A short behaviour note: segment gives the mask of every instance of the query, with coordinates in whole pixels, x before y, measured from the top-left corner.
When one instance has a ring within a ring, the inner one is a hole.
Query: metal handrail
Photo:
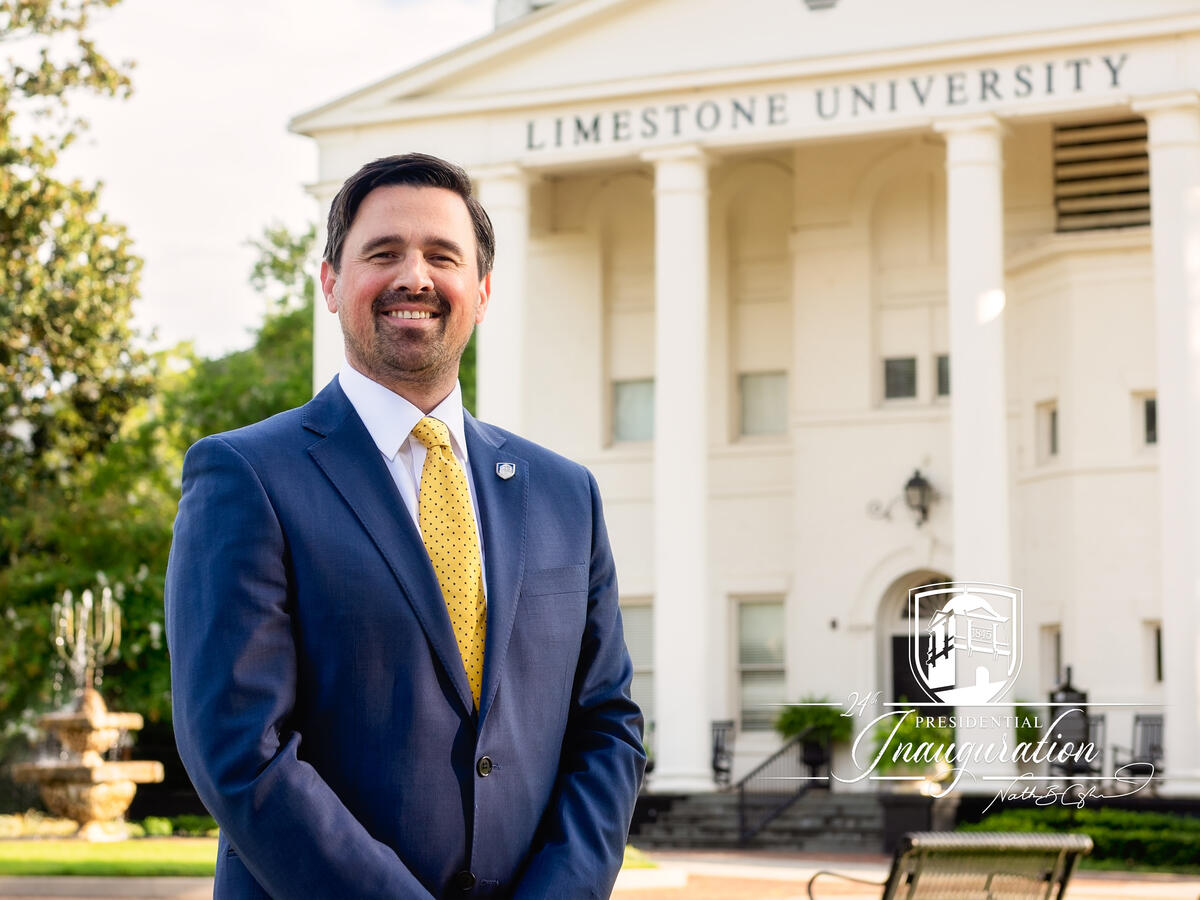
[[[769,823],[800,799],[809,788],[810,782],[803,776],[807,769],[802,758],[802,746],[812,727],[800,731],[773,754],[741,779],[734,786],[738,793],[739,833],[741,843],[745,845]],[[748,795],[776,795],[780,797],[779,802],[758,813],[752,822],[747,800]]]

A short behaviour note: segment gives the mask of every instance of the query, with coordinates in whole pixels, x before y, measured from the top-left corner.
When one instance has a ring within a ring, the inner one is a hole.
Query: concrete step
[[[875,796],[866,795],[836,795],[821,790],[806,795],[767,824],[750,844],[756,847],[818,852],[877,852],[882,842],[882,811]],[[726,793],[696,795],[676,800],[667,808],[659,809],[655,818],[642,822],[632,836],[635,843],[643,847],[708,848],[740,846],[740,825],[737,793]],[[750,821],[775,807],[781,800],[777,797],[752,796],[747,798]]]

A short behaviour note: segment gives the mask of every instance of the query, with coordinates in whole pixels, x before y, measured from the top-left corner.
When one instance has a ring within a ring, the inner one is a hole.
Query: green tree
[[[478,332],[476,331],[472,336],[465,349],[460,363],[459,378],[462,389],[463,402],[466,409],[473,414],[476,412],[477,392],[476,367],[476,340]]]
[[[149,357],[133,345],[132,312],[140,267],[124,228],[108,219],[99,208],[99,188],[57,178],[54,172],[60,154],[86,125],[70,111],[70,99],[81,92],[123,97],[131,90],[127,71],[106,59],[86,36],[90,13],[98,7],[112,7],[118,0],[0,0],[0,42],[11,52],[0,65],[0,537],[0,593],[10,632],[21,633],[23,623],[38,632],[48,629],[48,607],[63,571],[74,566],[54,525],[65,516],[77,528],[79,505],[90,486],[87,476],[118,433],[128,412],[148,394],[153,377]],[[0,681],[0,723],[14,712],[49,700],[44,691],[31,698],[20,688],[21,678]],[[11,658],[11,639],[0,645],[0,663],[8,673],[38,665],[26,656]]]
[[[131,318],[141,262],[133,253],[125,229],[99,211],[99,188],[54,177],[59,154],[85,126],[70,114],[69,99],[79,91],[126,97],[131,87],[127,73],[104,58],[85,35],[92,8],[113,6],[118,0],[0,0],[0,41],[14,51],[0,70],[0,387],[0,524],[4,542],[0,556],[10,560],[23,549],[2,511],[14,509],[49,484],[70,477],[71,470],[109,443],[129,409],[148,394],[152,378],[147,357],[132,346]]]
[[[125,98],[131,92],[127,65],[115,65],[101,54],[87,35],[91,13],[115,5],[119,0],[0,0],[0,42],[7,52],[0,62],[0,610],[5,618],[0,647],[0,762],[28,726],[30,714],[55,700],[49,607],[62,588],[94,585],[97,571],[121,555],[120,546],[141,544],[140,528],[155,517],[144,501],[144,484],[130,484],[119,493],[107,489],[117,458],[107,458],[130,413],[148,396],[154,378],[151,358],[136,347],[131,320],[141,264],[123,227],[109,220],[100,208],[99,187],[55,176],[59,157],[86,126],[71,110],[72,98],[84,93]],[[148,570],[127,571],[129,603],[135,607]]]
[[[178,384],[162,393],[163,419],[173,425],[175,446],[185,449],[201,437],[246,425],[306,402],[312,395],[313,308],[315,295],[315,225],[296,235],[279,225],[266,228],[261,238],[249,242],[258,252],[250,277],[250,284],[271,303],[253,346],[215,359],[191,358],[191,367]]]
[[[72,687],[52,650],[51,606],[63,591],[111,583],[121,600],[126,625],[119,658],[105,668],[102,690],[111,707],[141,712],[152,722],[170,717],[169,665],[162,636],[162,593],[183,454],[191,443],[208,433],[235,428],[304,402],[311,396],[312,309],[314,290],[309,277],[315,229],[296,235],[275,226],[251,243],[258,251],[249,281],[271,304],[252,348],[211,359],[196,356],[186,347],[161,352],[147,367],[154,375],[153,395],[129,408],[101,450],[87,454],[2,514],[15,533],[24,534],[22,551],[0,568],[0,595],[6,620],[0,637],[0,718],[7,740],[0,735],[0,762],[27,754],[35,713],[68,700]],[[0,806],[32,802],[33,797],[0,784]]]

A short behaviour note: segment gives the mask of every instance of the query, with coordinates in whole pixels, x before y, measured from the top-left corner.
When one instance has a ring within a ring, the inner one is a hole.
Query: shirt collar
[[[389,460],[393,460],[412,430],[425,414],[405,398],[361,373],[346,362],[339,371],[339,384],[380,450]],[[443,422],[449,430],[454,451],[463,459],[467,459],[461,387],[456,380],[453,389],[431,412],[430,416]]]

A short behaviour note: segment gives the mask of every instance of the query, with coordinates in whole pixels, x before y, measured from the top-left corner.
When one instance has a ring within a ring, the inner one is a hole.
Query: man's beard
[[[372,319],[374,330],[368,346],[364,346],[352,336],[347,339],[348,348],[373,375],[413,383],[433,383],[446,376],[447,372],[456,372],[465,345],[453,347],[447,345],[446,330],[449,323],[451,307],[444,295],[436,289],[416,294],[405,291],[386,290],[375,297],[372,303]],[[404,331],[385,330],[380,321],[384,309],[398,304],[412,305],[435,313],[434,326]]]

